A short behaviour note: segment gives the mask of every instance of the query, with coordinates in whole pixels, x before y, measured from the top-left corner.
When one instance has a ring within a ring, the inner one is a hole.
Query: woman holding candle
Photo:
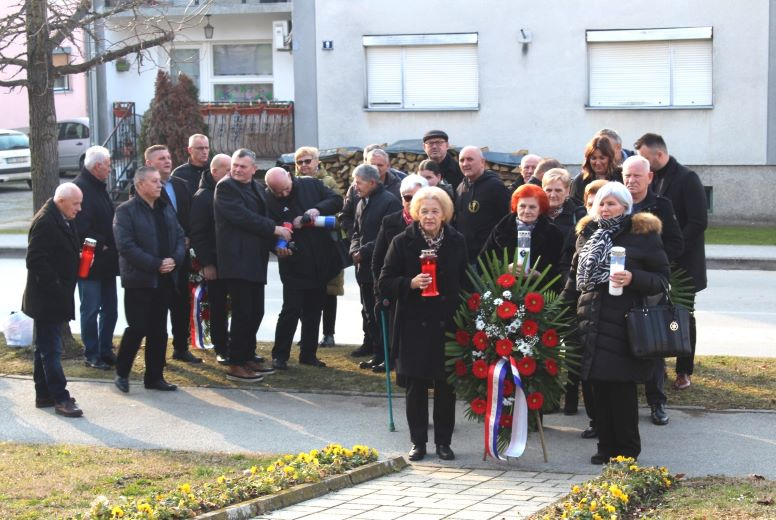
[[[392,356],[396,358],[397,382],[406,388],[406,410],[412,446],[409,456],[410,461],[420,461],[426,454],[428,422],[428,388],[434,388],[433,418],[436,453],[443,460],[454,460],[454,454],[450,447],[455,415],[455,396],[453,388],[446,381],[444,346],[445,334],[454,330],[453,319],[467,264],[465,238],[448,224],[453,216],[452,201],[442,189],[435,187],[425,187],[416,192],[411,202],[409,211],[414,223],[392,240],[378,281],[380,292],[397,303],[392,326]],[[438,296],[422,296],[429,293],[435,284]]]
[[[652,361],[634,358],[629,348],[625,315],[633,307],[640,306],[644,297],[660,294],[669,277],[669,263],[660,238],[661,223],[658,218],[646,212],[631,215],[633,200],[625,186],[617,182],[609,182],[599,189],[594,199],[591,215],[583,218],[577,226],[577,247],[563,297],[576,303],[580,341],[584,349],[580,371],[581,378],[592,383],[596,426],[599,438],[597,453],[591,459],[592,464],[601,464],[618,455],[637,458],[641,450],[638,421],[637,383],[646,381],[652,373]],[[616,272],[611,269],[611,254],[621,252],[618,248],[625,248],[625,268]],[[610,281],[615,293],[622,289],[622,295],[611,295]]]

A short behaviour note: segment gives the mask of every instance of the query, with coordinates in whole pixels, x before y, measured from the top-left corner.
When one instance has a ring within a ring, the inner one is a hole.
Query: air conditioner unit
[[[291,43],[290,20],[277,20],[272,23],[273,31],[273,38],[274,48],[277,50],[284,50],[286,51],[291,50]]]

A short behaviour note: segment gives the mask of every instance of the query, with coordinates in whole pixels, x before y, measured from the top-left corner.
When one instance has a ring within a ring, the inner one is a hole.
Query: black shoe
[[[385,362],[383,362],[379,364],[372,367],[372,372],[377,373],[384,373],[386,370],[386,366]],[[389,367],[389,372],[392,368],[393,367]]]
[[[585,439],[589,439],[596,438],[598,435],[596,428],[594,426],[590,426],[584,430],[581,435],[581,437]]]
[[[108,352],[110,353],[102,354],[101,357],[101,361],[108,365],[108,366],[113,367],[116,365],[117,358],[113,352]]]
[[[319,347],[324,347],[322,348],[330,347],[334,347],[335,345],[334,336],[332,335],[324,335],[320,342],[319,343]]]
[[[74,399],[71,398],[67,400],[59,403],[54,404],[56,414],[71,418],[80,417],[83,415],[83,411],[76,405]]]
[[[227,355],[223,354],[217,354],[216,357],[217,363],[221,365],[227,365],[231,362],[230,361]]]
[[[601,465],[608,462],[611,457],[607,454],[596,453],[596,454],[591,457],[591,463],[595,465]]]
[[[301,360],[299,361],[300,365],[305,365],[312,366],[318,368],[324,368],[327,366],[326,363],[316,358],[314,358],[310,360]]]
[[[128,377],[122,377],[117,375],[114,380],[115,385],[121,392],[125,393],[129,393],[129,381]]]
[[[410,461],[418,461],[423,459],[427,453],[425,444],[413,444],[408,456]]]
[[[253,356],[253,361],[256,363],[265,363],[265,361],[266,361],[264,357],[256,355]]]
[[[454,460],[455,456],[449,445],[438,444],[436,447],[436,453],[440,459],[445,460]]]
[[[144,386],[147,390],[148,389],[163,391],[173,391],[177,390],[177,386],[173,384],[169,383],[162,378],[154,382],[150,383],[145,383]]]
[[[369,356],[373,354],[373,349],[369,346],[362,344],[359,348],[351,352],[350,355],[353,357],[364,357]]]
[[[87,367],[96,369],[105,370],[110,370],[111,368],[110,366],[101,360],[97,360],[93,361],[86,358],[84,362]]]
[[[651,406],[651,419],[653,424],[661,426],[667,425],[669,422],[669,418],[665,410],[665,405],[661,403],[659,404]]]
[[[189,350],[181,352],[175,351],[172,356],[175,360],[191,363],[194,364],[202,363],[203,360],[194,356]]]
[[[382,359],[373,358],[368,361],[364,361],[359,363],[359,368],[364,369],[371,369],[376,366],[384,362],[383,361]]]
[[[278,359],[273,359],[272,363],[272,367],[276,370],[288,370],[288,366],[287,361],[285,361]]]
[[[55,402],[53,398],[49,397],[44,397],[42,398],[36,397],[35,402],[35,407],[38,408],[44,408],[51,407],[55,406]]]

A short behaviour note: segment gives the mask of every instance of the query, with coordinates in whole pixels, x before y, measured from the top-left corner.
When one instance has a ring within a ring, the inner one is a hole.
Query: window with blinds
[[[476,34],[459,34],[437,35],[365,36],[367,107],[371,109],[428,110],[470,110],[479,108],[478,93],[479,78]]]
[[[684,108],[712,106],[712,27],[701,28],[600,31],[587,31],[588,67],[588,106],[592,108]]]

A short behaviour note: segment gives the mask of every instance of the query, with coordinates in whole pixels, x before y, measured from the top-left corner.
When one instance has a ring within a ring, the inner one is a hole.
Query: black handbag
[[[642,306],[633,308],[626,314],[626,321],[628,337],[631,352],[636,358],[647,359],[690,356],[692,354],[690,338],[690,310],[683,306],[672,302],[668,290],[664,286],[664,298],[665,304],[648,305],[646,299],[642,301]]]

